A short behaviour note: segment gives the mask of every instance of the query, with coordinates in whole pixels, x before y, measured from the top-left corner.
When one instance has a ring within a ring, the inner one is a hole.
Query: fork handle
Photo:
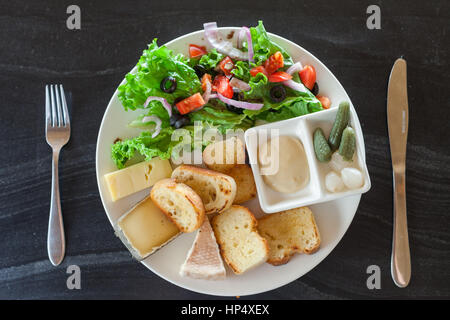
[[[51,197],[47,243],[48,255],[51,262],[54,266],[59,265],[63,260],[65,253],[65,239],[62,215],[61,208],[59,186],[58,163],[60,149],[53,149],[52,170],[52,184]]]

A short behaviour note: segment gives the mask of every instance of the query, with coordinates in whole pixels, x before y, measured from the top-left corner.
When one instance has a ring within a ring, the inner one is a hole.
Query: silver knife
[[[391,272],[394,282],[397,286],[402,288],[406,287],[409,283],[411,275],[411,266],[407,224],[406,195],[405,167],[406,159],[406,151],[408,127],[408,109],[407,86],[407,68],[406,61],[400,58],[396,60],[392,69],[389,80],[387,102],[387,114],[389,138],[393,172],[394,202],[394,212],[393,237],[391,263]]]

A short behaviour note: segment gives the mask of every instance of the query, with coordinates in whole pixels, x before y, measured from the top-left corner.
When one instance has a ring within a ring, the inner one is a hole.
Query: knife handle
[[[401,172],[394,172],[393,182],[394,186],[394,215],[393,238],[391,264],[391,271],[394,282],[399,287],[403,288],[408,285],[411,277],[411,269],[410,252],[408,236],[406,206],[406,188],[405,171]]]

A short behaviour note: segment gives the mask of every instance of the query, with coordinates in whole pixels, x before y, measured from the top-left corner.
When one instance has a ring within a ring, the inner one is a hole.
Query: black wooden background
[[[368,166],[372,180],[372,190],[363,196],[353,223],[336,249],[315,269],[300,279],[279,289],[246,298],[265,299],[450,298],[450,207],[449,99],[449,39],[450,3],[446,1],[322,1],[206,1],[47,1],[2,1],[0,8],[0,299],[68,299],[133,298],[208,299],[213,298],[188,291],[168,283],[131,259],[125,248],[115,236],[102,207],[96,183],[95,150],[98,129],[107,103],[123,77],[135,64],[146,44],[157,36],[160,44],[189,32],[201,29],[203,22],[217,21],[220,26],[252,26],[261,18],[267,29],[300,44],[326,64],[344,86],[357,109],[364,132]],[[412,279],[409,288],[399,289],[393,284],[390,274],[390,260],[392,229],[392,178],[386,120],[386,102],[387,80],[394,61],[401,55],[407,60],[410,116],[407,166],[408,217],[412,260]],[[47,259],[46,244],[51,178],[51,153],[44,137],[44,85],[48,83],[61,83],[73,93],[72,136],[60,157],[60,182],[67,243],[67,255],[62,265],[55,269]],[[66,28],[66,7],[74,3],[81,7],[81,30],[73,31]],[[81,290],[68,290],[66,268],[72,264],[80,265],[82,274]],[[368,30],[366,8],[375,3],[381,8],[381,30]],[[366,268],[374,264],[381,267],[381,290],[368,290]]]

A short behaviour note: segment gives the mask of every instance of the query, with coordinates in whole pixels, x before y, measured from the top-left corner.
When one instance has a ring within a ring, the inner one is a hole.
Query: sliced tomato
[[[199,57],[203,55],[207,54],[207,51],[205,46],[199,46],[194,44],[190,44],[189,47],[189,53],[191,58]]]
[[[228,98],[232,98],[233,96],[233,89],[230,85],[229,83],[229,79],[225,76],[221,75],[217,75],[219,76],[216,76],[213,82],[213,89],[211,90],[215,91]]]
[[[316,97],[321,103],[324,109],[329,109],[331,105],[331,101],[327,96],[317,95]]]
[[[281,82],[285,81],[293,79],[291,78],[293,77],[289,74],[285,72],[280,71],[278,72],[272,73],[268,78],[269,82]]]
[[[205,103],[203,98],[201,94],[197,93],[175,104],[180,114],[186,114],[195,109],[204,105]]]
[[[303,84],[310,90],[312,90],[316,81],[316,72],[313,66],[309,65],[305,65],[305,66],[299,73],[300,78]]]
[[[255,67],[250,70],[250,75],[254,77],[255,76],[259,73],[263,73],[267,78],[269,75],[264,67],[265,66],[257,66],[259,67]]]
[[[272,55],[265,61],[264,66],[267,72],[270,74],[274,73],[276,71],[284,66],[284,59],[282,53],[278,51]]]
[[[220,61],[219,66],[219,67],[225,75],[229,75],[231,74],[231,70],[234,69],[235,66],[232,60],[228,55],[227,57],[226,57]]]
[[[206,73],[205,73],[202,78],[201,80],[202,90],[205,91],[206,91],[207,82],[212,83],[212,79],[210,74]]]

